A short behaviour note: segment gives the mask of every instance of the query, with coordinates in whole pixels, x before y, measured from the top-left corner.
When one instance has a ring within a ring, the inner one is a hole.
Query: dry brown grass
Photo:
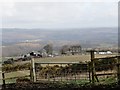
[[[53,62],[81,62],[90,61],[90,57],[91,59],[90,55],[71,55],[69,56],[61,56],[55,57],[41,58],[37,58],[36,57],[35,62],[48,62],[46,63]],[[114,54],[112,55],[95,55],[95,58],[99,58],[108,57],[116,56],[118,54]]]

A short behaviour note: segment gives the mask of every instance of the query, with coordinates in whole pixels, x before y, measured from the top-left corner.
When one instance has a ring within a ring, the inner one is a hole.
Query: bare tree
[[[42,48],[45,49],[47,54],[51,54],[51,56],[53,52],[53,48],[52,44],[48,44]]]

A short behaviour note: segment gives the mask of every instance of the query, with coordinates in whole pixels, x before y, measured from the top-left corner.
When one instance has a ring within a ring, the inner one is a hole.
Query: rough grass
[[[120,85],[117,85],[117,83],[112,83],[107,85],[99,84],[98,85],[90,83],[80,84],[79,84],[72,82],[67,83],[69,82],[53,82],[55,83],[48,82],[34,83],[21,83],[23,82],[19,83],[6,85],[6,89],[2,89],[5,90],[44,90],[42,89],[51,90],[63,90],[61,89],[65,90],[63,89],[73,90],[77,90],[75,89],[80,90],[100,90],[98,89],[105,90],[120,90]]]
[[[8,78],[15,77],[19,76],[17,77],[22,76],[29,75],[30,71],[28,70],[24,70],[26,71],[18,71],[7,73],[5,73],[5,77]]]
[[[90,61],[91,56],[89,55],[72,55],[68,56],[61,56],[50,58],[52,57],[44,58],[37,58],[36,57],[35,62],[81,62]],[[95,55],[96,58],[109,57],[116,56],[116,54],[112,55]]]
[[[27,75],[30,75],[30,71],[28,70],[24,70],[26,71],[18,71],[7,73],[5,73],[5,78],[20,77],[25,76]],[[16,79],[7,79],[6,81],[5,79],[6,83],[15,83],[16,81]],[[2,81],[1,82],[2,84]]]
[[[87,55],[77,55],[63,56],[52,57],[42,58],[35,58],[35,62],[47,62],[45,63],[54,62],[81,62],[90,61],[91,56],[89,54]],[[95,58],[110,57],[115,56],[118,54],[114,54],[110,55],[95,55]],[[30,62],[31,61],[26,61],[22,62],[17,62],[14,64],[22,64]]]

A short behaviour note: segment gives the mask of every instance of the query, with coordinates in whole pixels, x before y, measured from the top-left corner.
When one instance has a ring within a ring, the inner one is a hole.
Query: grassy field
[[[35,59],[35,62],[81,62],[90,61],[91,56],[89,55],[72,55],[68,56],[61,56],[50,58],[52,57],[46,58],[39,58]],[[95,58],[110,57],[115,56],[118,54],[114,54],[110,55],[95,55]]]
[[[60,56],[54,57],[40,58],[35,58],[35,62],[42,62],[46,63],[53,62],[81,62],[90,61],[91,56],[89,55],[71,55],[69,56]],[[95,55],[95,58],[110,57],[115,56],[118,54],[114,54],[110,55]],[[22,62],[16,62],[16,64],[21,64],[31,62],[29,61],[26,61]]]
[[[18,71],[7,73],[5,73],[5,78],[20,77],[25,76],[27,75],[30,75],[30,71],[28,70],[24,70],[26,71]],[[6,83],[12,83],[16,82],[16,79],[8,79],[7,78]],[[3,82],[1,81],[0,81],[1,84]]]
[[[26,71],[18,71],[7,73],[5,73],[5,77],[7,78],[16,77],[22,76],[29,75],[30,71],[28,70],[24,70]]]

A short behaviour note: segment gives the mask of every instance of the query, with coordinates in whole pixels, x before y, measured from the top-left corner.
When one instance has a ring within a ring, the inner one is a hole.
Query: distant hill
[[[81,47],[101,47],[103,46],[108,47],[117,46],[118,38],[118,29],[116,28],[83,28],[77,29],[79,28],[69,29],[35,29],[27,29],[9,28],[3,28],[2,31],[2,45],[4,46],[3,49],[3,54],[5,55],[9,55],[7,54],[6,54],[8,50],[13,52],[15,50],[16,52],[16,50],[22,53],[25,50],[21,50],[25,48],[23,47],[29,48],[28,51],[34,49],[42,48],[45,44],[50,43],[54,44],[55,47],[59,47],[65,44],[72,44],[79,43],[83,46]],[[29,45],[28,45],[24,43],[29,43]]]

